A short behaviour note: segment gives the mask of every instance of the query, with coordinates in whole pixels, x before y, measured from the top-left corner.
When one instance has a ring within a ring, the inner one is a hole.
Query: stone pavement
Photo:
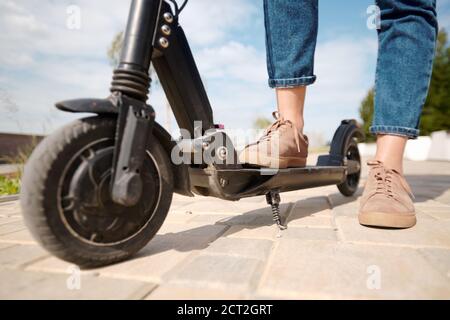
[[[236,203],[201,197],[194,199],[176,196],[167,220],[157,236],[133,259],[113,266],[79,272],[75,267],[50,256],[35,243],[23,225],[18,201],[0,203],[0,299],[214,299],[403,299],[450,299],[450,162],[406,162],[406,174],[416,195],[418,222],[416,228],[405,230],[386,230],[361,227],[356,220],[358,198],[343,198],[334,186],[306,190],[282,194],[282,215],[288,222],[288,229],[280,234],[272,224],[270,211],[263,197],[246,199]]]

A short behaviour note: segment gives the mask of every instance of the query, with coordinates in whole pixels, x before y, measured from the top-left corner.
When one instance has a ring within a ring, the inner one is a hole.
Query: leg
[[[376,82],[375,109],[374,120],[370,131],[375,134],[379,135],[378,142],[377,160],[383,161],[391,168],[402,171],[402,161],[406,138],[416,138],[419,134],[419,122],[421,111],[427,96],[431,76],[435,47],[436,36],[438,31],[435,6],[435,0],[422,0],[413,2],[402,0],[378,0],[377,4],[381,11],[381,27],[378,31],[379,47]]]
[[[378,32],[379,38],[379,49],[376,80],[375,113],[371,132],[377,135],[377,149],[376,160],[368,163],[371,168],[362,198],[359,216],[360,223],[364,225],[382,227],[407,228],[415,225],[416,221],[411,189],[402,174],[403,170],[402,164],[404,152],[407,140],[416,138],[419,134],[419,119],[428,91],[435,49],[436,36],[438,31],[435,6],[435,0],[418,0],[413,2],[405,0],[378,0],[377,3],[381,10],[381,28]]]
[[[392,135],[377,135],[377,148],[376,155],[375,159],[381,162],[388,168],[393,169],[397,171],[401,174],[403,174],[403,157],[406,145],[408,138],[400,136]]]
[[[281,115],[287,120],[291,121],[301,134],[303,134],[304,122],[304,105],[306,93],[306,86],[300,86],[293,88],[280,88],[276,89],[278,110]]]
[[[316,78],[313,73],[314,56],[318,29],[318,0],[264,0],[267,54],[267,62],[269,77],[269,86],[276,89],[279,113],[287,120],[291,121],[298,130],[303,133],[304,122],[303,111],[307,85],[313,84]]]
[[[257,142],[246,147],[239,158],[241,162],[259,166],[275,168],[298,167],[305,166],[308,153],[308,142],[307,137],[303,135],[303,112],[306,90],[306,86],[314,83],[316,78],[313,73],[314,54],[316,43],[318,25],[318,0],[264,0],[264,6],[266,33],[267,61],[269,80],[269,86],[277,89],[278,112],[275,123],[267,130],[265,135]]]

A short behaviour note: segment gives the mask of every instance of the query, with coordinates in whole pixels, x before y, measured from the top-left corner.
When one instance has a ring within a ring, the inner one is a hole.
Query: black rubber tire
[[[164,150],[158,141],[152,141],[151,147],[147,150],[155,160],[160,174],[161,192],[158,205],[155,209],[150,221],[144,228],[131,238],[123,242],[104,246],[92,245],[80,240],[69,231],[59,213],[57,201],[57,185],[69,158],[94,139],[113,138],[116,130],[116,118],[97,116],[75,121],[59,130],[42,141],[34,151],[25,168],[22,184],[22,188],[20,200],[25,223],[35,239],[48,251],[59,258],[78,265],[83,268],[90,268],[102,266],[125,260],[140,250],[153,238],[164,222],[171,204],[173,192],[173,178],[169,160]]]
[[[342,183],[337,185],[338,189],[343,196],[349,197],[353,196],[357,191],[360,178],[361,171],[359,171],[357,178],[356,177],[357,181],[356,185],[354,184],[349,183],[349,177]],[[346,155],[349,149],[352,148],[356,148],[357,151],[358,149],[357,142],[355,139],[351,139],[347,146],[346,147],[344,154]],[[359,153],[359,150],[358,152],[358,156],[360,164],[361,164]]]

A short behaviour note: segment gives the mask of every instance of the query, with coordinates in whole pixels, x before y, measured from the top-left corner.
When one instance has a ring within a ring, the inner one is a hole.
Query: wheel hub
[[[159,178],[157,170],[150,156],[145,159],[142,172],[143,194],[135,206],[127,207],[114,203],[111,198],[111,190],[110,185],[112,173],[113,146],[98,148],[94,145],[87,148],[80,153],[69,163],[67,173],[64,178],[61,199],[62,212],[69,228],[79,237],[86,241],[97,244],[109,244],[124,241],[135,235],[147,225],[151,219],[159,198]]]

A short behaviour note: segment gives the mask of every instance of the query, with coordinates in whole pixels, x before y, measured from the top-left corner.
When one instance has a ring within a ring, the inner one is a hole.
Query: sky
[[[77,117],[83,116],[63,113],[54,108],[54,102],[69,99],[87,97],[103,98],[108,95],[113,67],[107,57],[107,50],[114,36],[125,28],[130,0],[39,0],[0,0],[0,118],[0,132],[47,134]],[[257,117],[270,118],[272,111],[276,109],[274,91],[267,86],[263,7],[262,0],[191,0],[179,19],[185,30],[214,110],[215,122],[225,124],[226,128],[239,129],[251,127]],[[342,119],[359,118],[358,109],[361,101],[374,82],[377,44],[376,31],[367,28],[367,8],[373,4],[373,0],[319,0],[319,35],[316,53],[315,73],[318,78],[317,82],[308,88],[305,111],[306,132],[324,136],[328,141]],[[165,106],[166,102],[161,88],[153,87],[149,101],[157,113],[157,121],[176,135],[175,121],[167,117]],[[450,30],[450,0],[438,0],[438,13],[440,26]],[[80,11],[79,27],[73,28],[73,8]]]

